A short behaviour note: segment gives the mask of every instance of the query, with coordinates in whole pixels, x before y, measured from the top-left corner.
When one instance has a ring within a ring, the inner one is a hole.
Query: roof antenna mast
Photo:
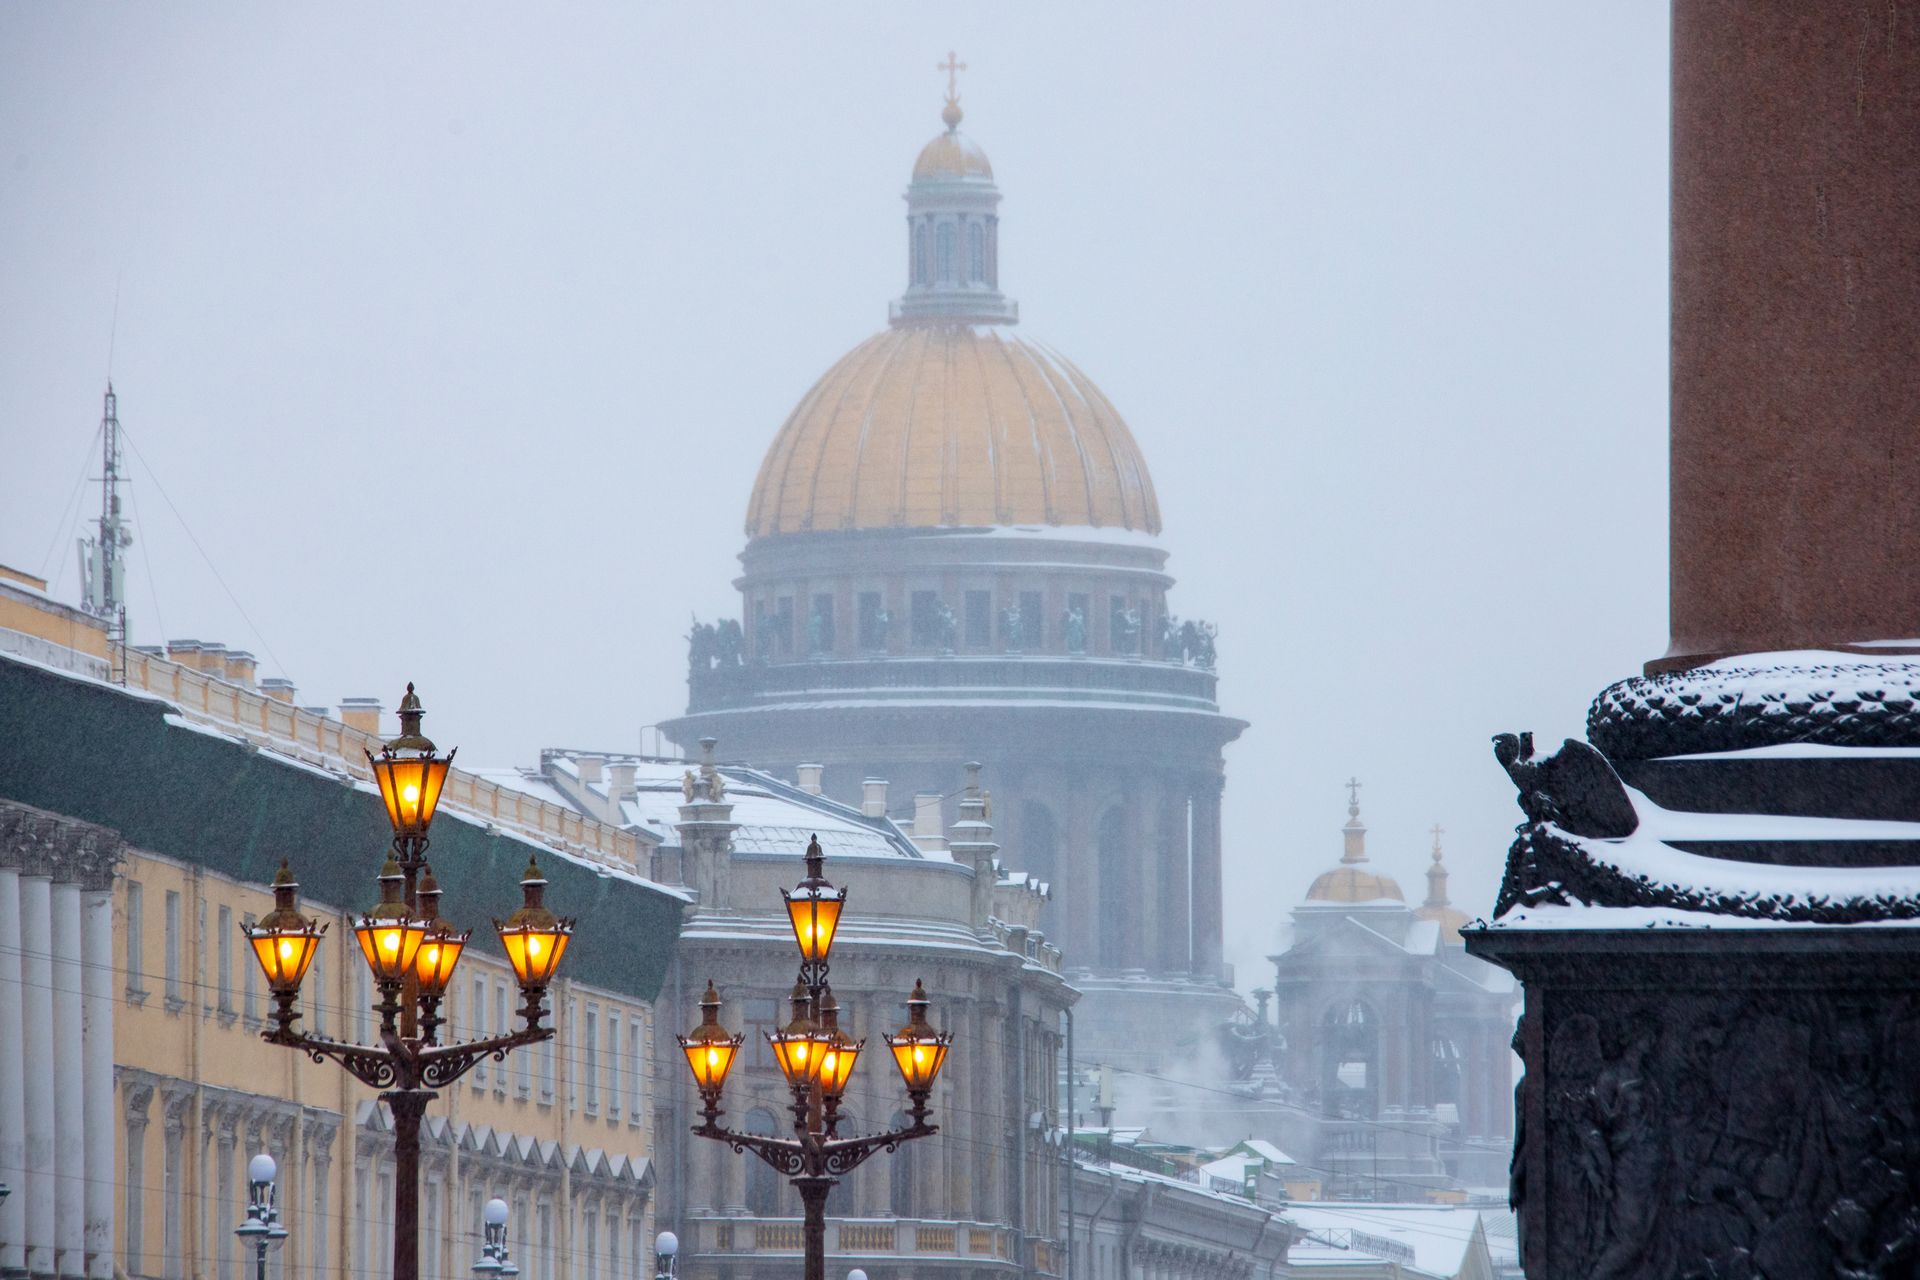
[[[78,541],[83,610],[93,616],[105,619],[113,680],[124,685],[127,681],[126,658],[127,628],[125,597],[125,550],[133,540],[122,514],[120,486],[125,477],[120,426],[117,416],[117,397],[109,378],[104,400],[101,434],[103,444],[102,507],[94,535]]]

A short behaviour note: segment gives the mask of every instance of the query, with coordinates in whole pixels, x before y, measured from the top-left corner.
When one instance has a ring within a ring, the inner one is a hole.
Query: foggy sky
[[[1104,388],[1136,433],[1159,490],[1177,613],[1219,622],[1222,708],[1253,723],[1227,757],[1228,949],[1243,988],[1258,984],[1284,913],[1339,852],[1347,775],[1359,774],[1373,859],[1420,900],[1431,824],[1444,824],[1456,904],[1485,913],[1518,809],[1486,743],[1496,730],[1577,733],[1589,698],[1666,648],[1666,5],[1337,3],[896,5],[241,7],[13,4],[0,19],[0,562],[55,575],[73,600],[74,484],[86,473],[109,359],[136,458],[130,618],[136,644],[188,637],[250,649],[308,705],[422,685],[432,735],[475,765],[533,763],[542,745],[631,751],[642,727],[683,711],[687,618],[733,613],[745,504],[763,449],[810,383],[884,320],[904,282],[903,191],[916,150],[940,129],[940,57],[959,50],[966,131],[987,150],[1002,192],[1002,281],[1030,333],[1060,348]],[[169,497],[241,605],[230,601],[167,501]]]

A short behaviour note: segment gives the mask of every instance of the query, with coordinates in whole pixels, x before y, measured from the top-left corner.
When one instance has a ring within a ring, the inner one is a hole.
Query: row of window
[[[958,613],[936,589],[911,591],[905,637],[909,648],[939,651],[1044,651],[1050,642],[1069,653],[1088,652],[1093,629],[1093,595],[1070,592],[1060,616],[1049,620],[1042,591],[1023,591],[1006,595],[996,618],[991,590],[961,591]],[[763,659],[831,654],[839,647],[834,593],[814,593],[808,598],[804,631],[796,628],[796,597],[789,595],[754,600],[754,652]],[[1154,651],[1155,641],[1147,632],[1157,622],[1151,602],[1120,595],[1105,595],[1107,653],[1137,657]],[[891,650],[898,626],[879,591],[862,591],[855,596],[855,641],[859,651],[877,653]]]
[[[576,997],[568,1016],[558,1022],[566,1041],[570,1106],[591,1116],[602,1114],[637,1125],[643,1120],[647,1055],[646,1028],[643,1016]],[[252,927],[254,916],[245,913],[236,925],[230,906],[217,906],[215,930],[216,977],[205,1012],[231,1019],[242,1016],[251,1024],[261,1024],[268,1012],[259,968],[240,946],[241,1003],[234,1003],[234,965],[240,927]],[[517,1023],[514,990],[505,976],[474,973],[468,976],[464,1002],[456,983],[442,1011],[447,1021],[442,1038],[478,1038],[512,1031]],[[538,1062],[539,1103],[551,1106],[556,1095],[557,1038],[510,1056],[508,1064],[481,1063],[470,1075],[472,1089],[527,1099],[534,1096],[535,1058]],[[183,974],[182,894],[168,889],[163,899],[165,1008],[174,1013],[186,1008],[189,981]],[[136,1001],[145,1000],[144,886],[139,880],[126,880],[127,995]],[[322,945],[303,984],[304,1029],[320,1036],[331,1034],[327,978],[327,947]],[[363,966],[354,965],[355,991],[346,1034],[359,1043],[372,1043],[376,1032],[372,978]],[[201,933],[205,932],[206,903],[200,903]]]
[[[969,219],[963,214],[958,222],[920,219],[913,228],[910,253],[910,283],[917,286],[964,284],[997,288],[997,237],[992,226],[993,220]],[[964,264],[960,258],[959,249],[963,236],[966,248]]]

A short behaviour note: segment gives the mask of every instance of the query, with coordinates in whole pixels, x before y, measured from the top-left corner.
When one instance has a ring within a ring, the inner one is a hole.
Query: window
[[[485,1038],[487,1034],[487,1010],[488,1006],[487,981],[484,976],[475,976],[472,981],[470,1001],[472,1032],[475,1038]],[[484,1089],[488,1068],[484,1059],[474,1069],[471,1076],[473,1088],[477,1091]]]
[[[183,1280],[182,1228],[184,1224],[184,1126],[168,1123],[163,1142],[162,1201],[164,1211],[162,1274],[165,1280]],[[177,898],[176,894],[168,893],[169,901]]]
[[[937,277],[940,283],[952,283],[955,279],[955,227],[950,224],[942,224],[936,228],[936,243]]]
[[[619,1119],[625,1096],[624,1075],[624,1045],[621,1038],[619,1014],[609,1008],[606,1017],[606,1029],[605,1033],[608,1082],[607,1115],[609,1119]]]
[[[648,1062],[645,1037],[645,1025],[640,1015],[636,1014],[629,1018],[628,1031],[630,1046],[629,1060],[631,1068],[630,1083],[631,1094],[628,1105],[628,1118],[631,1125],[639,1126],[644,1121],[644,1089]]]
[[[1020,594],[1020,616],[1023,639],[1022,647],[1029,650],[1043,649],[1045,633],[1044,598],[1042,593],[1037,591],[1025,591]]]
[[[260,1011],[258,1007],[258,985],[260,970],[256,961],[243,964],[243,975],[242,1014],[249,1023],[260,1022]],[[249,913],[242,916],[242,927],[250,932],[256,923],[255,917]],[[129,942],[130,948],[136,939],[130,938]]]
[[[835,644],[833,606],[833,597],[829,594],[815,594],[812,598],[808,620],[807,647],[809,654],[820,654],[832,652]]]
[[[531,1097],[532,1088],[533,1056],[530,1052],[522,1051],[511,1055],[516,1065],[516,1096],[523,1099]]]
[[[940,646],[943,642],[942,604],[938,591],[924,590],[911,593],[910,614],[912,641],[915,646],[924,648]]]
[[[549,1038],[540,1045],[541,1066],[540,1073],[540,1102],[550,1105],[554,1099],[556,1072],[556,1056],[555,1041]]]
[[[180,964],[181,959],[180,916],[180,897],[179,892],[168,890],[164,899],[164,965],[166,1006],[171,1012],[182,1008]]]
[[[510,1027],[508,996],[507,986],[503,978],[495,981],[494,1018],[493,1023],[496,1035],[506,1034]],[[507,1090],[507,1072],[503,1064],[496,1066],[493,1075],[495,1092],[503,1096]]]
[[[985,235],[985,229],[979,222],[973,222],[968,229],[968,283],[984,284],[987,278]]]
[[[537,1216],[539,1263],[537,1280],[554,1280],[554,1258],[553,1209],[551,1203],[543,1201],[538,1207]]]
[[[124,1139],[126,1175],[124,1187],[124,1246],[125,1270],[128,1275],[138,1275],[144,1271],[144,1210],[147,1188],[145,1180],[145,1141],[147,1129],[146,1102],[141,1102],[137,1113],[128,1114]]]
[[[582,1210],[584,1257],[584,1280],[597,1280],[599,1274],[598,1259],[598,1237],[599,1219],[597,1211],[589,1207]]]
[[[911,283],[924,286],[929,282],[928,245],[926,224],[922,223],[914,228],[912,239]]]
[[[885,650],[887,644],[887,620],[882,603],[883,598],[880,592],[861,592],[858,597],[858,618],[859,642],[862,650],[873,651]]]
[[[208,1002],[212,988],[207,980],[207,951],[205,944],[207,933],[207,902],[202,898],[196,898],[195,936],[189,948],[192,958],[192,972],[187,981],[194,987],[197,997],[201,1003],[203,1015],[213,1013],[213,1006]]]
[[[230,906],[221,905],[217,913],[217,969],[218,1009],[220,1013],[230,1015],[234,1012],[232,1002],[232,939],[234,931]]]
[[[583,1092],[583,1104],[588,1115],[597,1114],[599,1103],[598,1020],[600,1015],[596,1005],[589,1003],[585,1006],[583,1022],[583,1049],[581,1068],[584,1077]]]
[[[749,1212],[759,1216],[770,1216],[774,1214],[777,1195],[777,1176],[772,1168],[758,1158],[742,1162],[746,1167],[746,1182],[745,1201]],[[747,1114],[743,1128],[747,1134],[770,1136],[776,1134],[775,1117],[771,1111],[763,1107],[756,1107]]]
[[[328,998],[325,977],[325,964],[326,948],[324,943],[315,950],[308,973],[302,984],[308,1001],[310,1012],[310,1026],[313,1035],[322,1036],[326,1035],[325,1014]]]
[[[130,996],[144,996],[143,889],[140,882],[128,879],[126,894],[127,925],[126,930],[127,959],[126,993]]]
[[[997,267],[997,218],[991,216],[986,219],[987,227],[987,261],[986,280],[990,288],[998,288]]]
[[[220,1216],[228,1222],[240,1221],[241,1209],[235,1197],[233,1172],[236,1159],[235,1147],[224,1142],[218,1142],[212,1147],[216,1155],[215,1200]],[[217,1275],[220,1280],[233,1280],[233,1255],[229,1242],[232,1238],[228,1230],[217,1230]]]
[[[422,1275],[429,1277],[440,1277],[441,1232],[440,1227],[441,1184],[436,1180],[429,1179],[426,1184],[423,1196],[421,1241]]]
[[[352,966],[355,973],[354,1038],[358,1043],[369,1043],[371,1039],[372,995],[372,983],[370,973],[365,964]],[[454,992],[450,991],[448,1003],[451,1007]],[[450,1026],[447,1034],[450,1040],[454,1035]]]
[[[791,656],[793,651],[794,609],[793,597],[783,596],[777,599],[774,614],[774,639],[780,657]]]
[[[777,1029],[779,1022],[779,1001],[765,998],[748,998],[743,1005],[743,1019],[745,1026],[746,1046],[749,1050],[749,1067],[775,1069],[777,1065],[764,1036]]]
[[[969,590],[964,594],[965,642],[969,648],[988,648],[991,643],[991,594],[986,590]]]

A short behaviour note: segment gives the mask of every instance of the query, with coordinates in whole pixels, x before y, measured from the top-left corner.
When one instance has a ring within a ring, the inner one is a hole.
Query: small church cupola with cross
[[[952,53],[937,67],[948,76],[947,94],[941,117],[946,129],[921,149],[905,197],[908,207],[908,284],[905,292],[889,309],[893,325],[933,323],[976,324],[1010,324],[1018,322],[1018,305],[999,292],[997,207],[1001,198],[985,153],[958,128],[964,117],[959,98],[957,74],[967,67]]]
[[[1342,829],[1344,847],[1340,864],[1316,878],[1307,894],[1307,901],[1352,904],[1381,901],[1405,902],[1396,880],[1371,871],[1365,848],[1366,828],[1360,817],[1358,792],[1362,784],[1356,777],[1345,784],[1349,792],[1348,820]]]
[[[1460,928],[1469,922],[1469,916],[1451,904],[1448,891],[1448,872],[1443,860],[1441,840],[1444,829],[1437,824],[1431,830],[1433,841],[1431,852],[1431,864],[1426,873],[1428,881],[1428,895],[1421,907],[1414,912],[1417,918],[1437,921],[1440,925],[1444,941],[1456,946],[1461,945]]]

